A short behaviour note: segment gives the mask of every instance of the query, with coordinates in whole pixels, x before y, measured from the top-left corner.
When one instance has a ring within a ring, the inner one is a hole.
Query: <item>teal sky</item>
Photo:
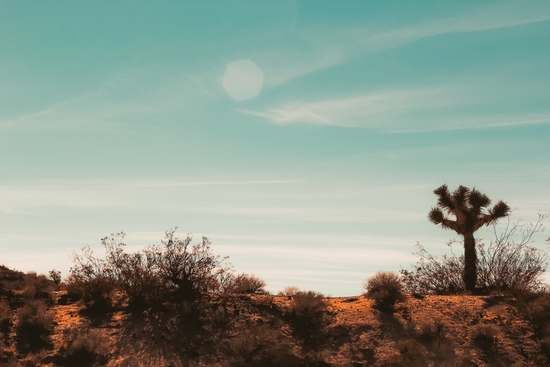
[[[394,2],[372,1],[204,1],[198,2],[146,1],[0,1],[0,263],[23,270],[46,272],[55,267],[68,274],[71,252],[87,244],[100,251],[100,237],[125,230],[130,249],[158,242],[165,231],[178,225],[180,234],[208,235],[217,254],[228,255],[237,270],[257,274],[275,291],[291,284],[337,296],[360,294],[362,281],[380,269],[394,271],[415,261],[414,245],[418,240],[434,253],[447,252],[446,241],[457,236],[427,222],[427,212],[437,202],[432,191],[441,184],[474,186],[496,201],[501,199],[517,209],[513,217],[534,220],[538,211],[550,212],[550,1],[427,1]],[[489,240],[492,234],[484,228],[476,236]],[[544,247],[544,235],[535,244]]]

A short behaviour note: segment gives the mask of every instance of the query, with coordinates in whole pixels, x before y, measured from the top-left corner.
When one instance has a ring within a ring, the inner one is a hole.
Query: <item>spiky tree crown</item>
[[[428,217],[431,222],[446,229],[452,229],[458,233],[462,234],[475,231],[484,225],[488,225],[509,214],[510,210],[509,206],[501,200],[490,209],[486,210],[491,203],[489,197],[474,188],[470,189],[461,185],[451,194],[445,184],[433,191],[438,197],[437,207],[433,207],[430,211]],[[454,215],[455,219],[450,218],[449,215]]]

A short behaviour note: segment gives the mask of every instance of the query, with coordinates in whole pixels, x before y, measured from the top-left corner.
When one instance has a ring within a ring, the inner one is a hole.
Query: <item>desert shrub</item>
[[[280,296],[284,296],[291,297],[297,294],[300,290],[298,287],[294,286],[286,286],[284,290],[279,292],[278,295]]]
[[[403,292],[403,283],[397,274],[389,272],[379,272],[367,280],[364,284],[365,293],[366,297],[375,301],[375,307],[381,310],[387,311],[388,310],[392,310],[397,301],[402,301],[406,298]]]
[[[96,331],[86,331],[71,329],[65,336],[64,342],[60,350],[64,355],[65,358],[64,365],[73,366],[89,366],[93,365],[100,360],[105,359],[106,353],[105,342],[100,332]]]
[[[115,284],[108,269],[108,265],[104,259],[99,259],[95,257],[90,247],[84,247],[80,253],[73,253],[73,262],[76,264],[70,268],[70,273],[67,280],[68,290],[70,294],[80,296],[90,310],[103,311],[112,308],[112,294],[115,289]]]
[[[314,346],[318,344],[317,340],[322,338],[320,331],[326,320],[326,310],[327,304],[323,294],[313,291],[299,291],[291,298],[288,317],[293,327],[294,334],[303,341],[306,347]]]
[[[38,333],[47,333],[50,331],[53,319],[53,315],[52,312],[48,311],[47,306],[42,300],[29,300],[19,311],[17,321],[17,327],[19,330],[28,328],[34,330]]]
[[[211,247],[211,243],[208,238],[203,236],[201,242],[192,245],[192,236],[188,234],[184,239],[174,236],[175,230],[171,230],[166,232],[165,238],[162,242],[162,246],[153,246],[149,249],[155,262],[161,278],[166,281],[168,285],[172,290],[172,298],[177,301],[189,300],[193,300],[199,297],[202,292],[207,292],[211,284],[216,282],[218,276],[221,272],[221,265],[228,257],[221,257],[214,254]]]
[[[130,308],[137,309],[143,309],[161,305],[167,293],[165,284],[159,275],[158,266],[155,258],[156,252],[149,248],[132,253],[128,253],[124,252],[125,245],[123,241],[125,234],[122,232],[102,239],[102,244],[106,250],[106,259],[105,270],[117,289],[123,292],[128,299]]]
[[[406,291],[412,294],[454,294],[464,290],[464,284],[462,275],[464,267],[463,256],[457,258],[454,254],[451,256],[444,255],[439,258],[428,253],[423,246],[417,243],[418,250],[415,254],[419,255],[420,259],[418,263],[413,265],[413,270],[401,269],[400,273]]]
[[[479,324],[475,325],[471,331],[470,336],[475,346],[485,352],[491,351],[496,345],[499,333],[499,330],[497,326],[488,324]]]
[[[536,334],[541,338],[550,336],[550,294],[548,291],[535,293],[531,292],[527,292],[523,289],[515,289],[514,292],[517,301],[518,309],[523,315],[532,325]]]
[[[58,285],[60,284],[62,279],[61,274],[61,272],[55,269],[53,269],[49,271],[49,272],[50,279],[55,283],[53,284]]]
[[[541,289],[542,285],[541,277],[547,268],[550,257],[548,251],[528,245],[532,242],[532,237],[537,233],[542,232],[544,228],[542,223],[548,216],[539,213],[536,223],[524,223],[520,221],[512,222],[509,218],[507,227],[502,233],[498,233],[495,226],[493,230],[495,239],[487,246],[481,243],[478,247],[478,265],[483,270],[479,275],[479,285],[485,289],[505,291],[520,286],[534,291]]]
[[[433,351],[435,358],[442,362],[456,359],[452,341],[447,337],[445,324],[439,320],[433,321],[426,321],[420,324],[417,338]]]
[[[379,362],[379,365],[385,367],[400,367],[404,366],[411,367],[427,367],[429,364],[428,360],[422,352],[422,346],[416,341],[412,339],[405,339],[397,343],[395,352],[383,360]]]
[[[11,310],[8,302],[7,302],[3,300],[1,301],[0,302],[0,332],[5,333],[7,333],[10,329],[12,324],[11,317]]]
[[[325,311],[326,305],[325,296],[319,292],[311,291],[297,291],[293,296],[290,304],[290,308],[291,312],[299,316],[316,315]]]
[[[254,305],[262,307],[271,308],[276,308],[276,306],[274,302],[274,297],[273,295],[268,293],[261,296],[253,300],[254,304]]]
[[[477,269],[477,281],[476,288],[488,291],[509,291],[518,287],[522,287],[531,292],[540,290],[543,284],[541,279],[550,259],[548,250],[531,246],[533,236],[545,230],[542,223],[548,216],[539,213],[538,220],[534,223],[525,223],[521,220],[513,222],[509,218],[508,223],[503,232],[498,233],[496,225],[493,226],[494,239],[488,245],[478,242],[476,248],[478,256]],[[455,255],[452,251],[452,245],[457,241],[451,241],[447,244],[451,249],[451,256],[444,255],[440,258],[432,255],[421,245],[417,243],[418,250],[415,254],[419,255],[420,259],[417,264],[412,265],[412,270],[402,269],[401,274],[407,291],[414,294],[454,294],[464,291],[464,285],[462,277],[464,266],[464,257]]]
[[[242,273],[230,279],[227,287],[230,293],[239,294],[265,294],[266,292],[265,288],[266,282],[253,275]]]
[[[47,302],[51,302],[51,296],[50,292],[53,287],[53,282],[49,280],[46,276],[42,274],[38,275],[34,272],[29,272],[23,275],[23,282],[21,286],[22,290],[22,294],[26,299],[38,298],[46,300]]]
[[[422,341],[439,343],[445,339],[446,339],[445,326],[441,321],[435,321],[433,322],[426,322],[421,324],[419,329],[419,337]]]
[[[83,295],[83,288],[81,284],[77,281],[70,275],[66,280],[65,286],[66,294],[59,297],[63,299],[62,303],[66,304],[70,301],[77,301],[81,299]]]
[[[188,235],[183,239],[175,236],[175,230],[166,231],[166,235],[161,245],[154,245],[133,253],[127,253],[123,241],[125,234],[121,232],[102,239],[102,244],[106,251],[105,259],[96,258],[90,248],[84,248],[81,254],[74,254],[75,266],[71,267],[68,283],[69,287],[80,291],[85,301],[97,302],[109,304],[114,289],[121,291],[128,300],[130,307],[141,310],[161,305],[166,301],[184,302],[197,300],[201,294],[219,286],[221,275],[228,272],[220,265],[225,259],[213,253],[210,242],[205,236],[198,244],[191,244],[192,236]]]
[[[256,366],[297,366],[299,360],[293,354],[292,346],[288,337],[276,329],[263,325],[254,325],[246,329],[241,330],[239,334],[226,342],[225,350],[228,356],[226,365],[235,367]]]
[[[4,265],[0,265],[0,281],[18,281],[23,280],[23,274],[22,272],[11,269]]]
[[[48,336],[52,330],[52,324],[54,316],[52,312],[47,309],[47,305],[41,300],[28,300],[19,311],[17,319],[17,325],[16,329],[19,349],[24,351],[31,350],[39,350],[49,346]]]

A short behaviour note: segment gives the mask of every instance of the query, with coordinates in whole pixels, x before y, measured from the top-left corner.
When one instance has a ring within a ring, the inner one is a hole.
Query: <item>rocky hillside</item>
[[[290,292],[285,295],[205,295],[195,303],[183,302],[177,306],[154,312],[129,312],[122,299],[112,309],[102,312],[88,312],[82,302],[72,300],[62,288],[54,288],[47,296],[34,294],[35,299],[28,301],[29,291],[19,290],[4,292],[0,315],[2,319],[1,362],[10,366],[299,366],[548,366],[543,329],[536,322],[548,308],[539,300],[528,306],[511,296],[498,295],[476,296],[442,296],[408,297],[402,302],[398,302],[393,310],[379,311],[370,299],[363,296],[337,298],[326,298],[314,292]],[[29,303],[35,302],[39,306],[29,307]]]

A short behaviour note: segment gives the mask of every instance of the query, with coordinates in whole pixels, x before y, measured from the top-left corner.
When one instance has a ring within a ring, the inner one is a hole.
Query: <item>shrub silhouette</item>
[[[290,301],[285,317],[291,324],[293,328],[293,332],[296,337],[300,338],[306,347],[317,346],[322,338],[321,328],[325,325],[326,319],[326,312],[327,303],[323,294],[313,291],[304,291],[298,290],[292,296],[288,296]]]
[[[207,292],[211,284],[218,282],[218,276],[226,270],[220,266],[228,257],[221,257],[213,253],[210,242],[207,237],[202,236],[202,241],[196,244],[191,244],[192,238],[189,234],[183,239],[174,236],[175,230],[171,230],[166,232],[165,238],[162,242],[162,246],[153,246],[147,249],[150,253],[151,258],[160,277],[168,286],[171,290],[172,299],[176,301],[192,301],[199,297],[203,292]]]
[[[9,332],[10,329],[12,325],[11,316],[11,310],[8,302],[1,300],[0,303],[0,332],[5,333]]]
[[[375,301],[375,307],[386,312],[392,310],[397,301],[402,301],[406,298],[403,292],[403,284],[398,275],[390,272],[379,272],[367,280],[364,284],[365,293],[366,297]]]
[[[476,288],[487,291],[510,291],[514,289],[523,288],[530,292],[540,290],[543,286],[541,277],[548,265],[549,255],[547,250],[530,246],[533,236],[543,230],[542,222],[549,216],[540,213],[535,223],[525,223],[521,220],[513,221],[509,218],[505,230],[499,234],[495,225],[493,228],[494,239],[487,245],[477,242],[478,263]],[[417,264],[412,265],[412,270],[403,269],[400,271],[407,290],[414,294],[454,294],[465,290],[464,283],[460,276],[461,270],[464,266],[464,256],[456,256],[453,252],[451,256],[444,255],[439,258],[430,254],[423,246],[417,243],[418,251],[415,253],[421,257]],[[450,241],[448,245],[452,248],[454,241]]]
[[[279,331],[264,325],[253,325],[247,329],[242,330],[234,338],[230,339],[226,342],[226,348],[228,356],[226,366],[242,367],[253,366],[290,366],[299,366],[299,360],[292,354],[292,347],[288,337]]]
[[[268,292],[265,289],[266,283],[262,280],[255,276],[243,273],[241,273],[229,280],[227,287],[228,292],[236,294],[264,294]]]
[[[177,302],[194,301],[204,293],[212,290],[213,284],[220,284],[219,277],[228,271],[220,266],[225,259],[213,253],[210,242],[205,236],[198,244],[191,244],[192,236],[188,235],[183,239],[175,236],[175,230],[166,231],[162,245],[154,245],[133,253],[125,253],[124,231],[101,239],[106,252],[105,259],[96,258],[89,247],[84,248],[80,254],[74,254],[75,265],[71,268],[68,283],[69,288],[82,294],[84,301],[91,306],[111,307],[112,292],[117,289],[128,299],[130,309],[142,310],[160,306],[165,302]]]
[[[483,226],[493,223],[509,214],[510,210],[509,206],[503,201],[499,201],[494,207],[489,210],[484,210],[490,205],[491,201],[488,197],[475,189],[470,189],[464,186],[460,185],[453,193],[449,193],[447,185],[445,184],[433,191],[438,197],[437,207],[432,208],[428,216],[429,220],[435,224],[440,225],[445,229],[452,229],[464,238],[464,267],[463,276],[465,287],[470,292],[475,290],[477,275],[477,266],[476,245],[474,236],[474,232]],[[445,215],[442,210],[444,210],[448,215],[452,215],[454,219]]]
[[[25,299],[41,299],[50,305],[53,303],[53,298],[50,292],[53,290],[54,284],[51,280],[47,279],[46,275],[38,275],[34,272],[31,271],[23,275],[23,282],[19,286],[19,288],[22,288],[22,294]]]
[[[486,353],[490,353],[496,346],[497,341],[499,333],[499,329],[495,325],[491,325],[477,324],[471,332],[471,338],[474,343],[474,345]]]
[[[62,279],[61,274],[61,272],[55,269],[53,269],[49,271],[49,272],[50,279],[55,283],[53,284],[58,285],[60,284]]]
[[[64,365],[69,366],[93,366],[98,359],[105,358],[104,341],[100,333],[96,331],[73,330],[68,331],[65,338],[64,344],[60,349],[60,351],[65,357]]]
[[[283,291],[278,292],[278,295],[283,296],[291,297],[297,294],[300,290],[298,287],[294,286],[286,286]]]
[[[381,361],[380,365],[386,367],[400,367],[404,366],[411,367],[427,367],[429,364],[425,356],[422,352],[422,346],[416,341],[412,339],[406,339],[397,343],[396,348],[397,349],[395,353],[385,360]]]
[[[418,339],[428,347],[433,353],[435,358],[442,362],[456,359],[452,341],[447,337],[446,326],[441,320],[430,321],[426,320],[419,325],[419,331],[417,335]]]
[[[290,305],[290,312],[298,317],[311,320],[313,322],[317,321],[321,319],[326,308],[326,303],[324,295],[318,292],[312,291],[297,291],[292,297]]]
[[[22,351],[35,351],[49,347],[50,343],[48,337],[52,330],[53,314],[50,310],[49,312],[46,305],[43,300],[28,300],[25,304],[19,311],[17,319],[17,326],[16,328],[18,344],[18,349]]]
[[[70,268],[69,276],[67,280],[68,291],[74,299],[81,297],[90,310],[101,312],[112,308],[112,295],[115,288],[115,283],[111,276],[108,268],[109,264],[103,259],[99,259],[95,257],[90,247],[84,247],[79,254],[74,252],[73,257],[74,266]]]

